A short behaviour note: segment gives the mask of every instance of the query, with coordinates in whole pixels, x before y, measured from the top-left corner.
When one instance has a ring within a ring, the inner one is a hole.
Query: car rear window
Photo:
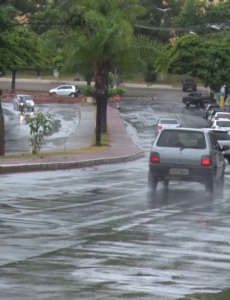
[[[160,135],[156,145],[159,147],[187,148],[200,149],[205,149],[206,147],[205,137],[203,132],[192,131],[188,131],[184,130],[183,131],[177,130],[163,130]]]
[[[230,127],[230,121],[225,120],[227,121],[222,120],[224,121],[217,121],[216,124],[217,126],[222,127]]]
[[[220,118],[230,118],[230,114],[227,114],[217,113],[215,117]]]
[[[168,119],[166,120],[159,120],[161,121],[158,123],[162,124],[178,124],[178,121],[176,120],[170,119],[172,120]]]
[[[213,132],[215,136],[216,136],[217,140],[230,140],[230,136],[228,132],[214,131]]]

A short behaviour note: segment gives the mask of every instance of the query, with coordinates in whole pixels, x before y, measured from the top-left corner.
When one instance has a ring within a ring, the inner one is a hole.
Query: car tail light
[[[155,163],[160,163],[160,157],[158,152],[151,152],[150,157],[150,162]]]
[[[201,159],[201,165],[204,166],[211,166],[212,164],[212,160],[210,156],[202,156]]]
[[[156,127],[157,131],[161,131],[163,127],[162,126],[158,126]]]

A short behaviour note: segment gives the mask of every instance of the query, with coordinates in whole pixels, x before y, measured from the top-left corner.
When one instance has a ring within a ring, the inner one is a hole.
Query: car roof
[[[228,133],[230,131],[226,130],[224,127],[219,129],[209,128],[205,128],[202,130],[207,131],[210,132],[208,131],[217,132],[224,132]]]
[[[191,131],[195,132],[193,131],[198,132],[204,132],[204,129],[202,128],[195,128],[187,127],[189,128],[185,127],[182,127],[178,128],[166,128],[162,129],[161,133],[162,132],[167,130],[168,131],[189,131],[193,132]]]
[[[220,122],[221,121],[230,122],[230,119],[228,118],[220,118],[212,121],[215,122]]]
[[[166,118],[159,118],[159,121],[164,120],[174,120],[178,121],[178,119],[176,118],[164,117]]]

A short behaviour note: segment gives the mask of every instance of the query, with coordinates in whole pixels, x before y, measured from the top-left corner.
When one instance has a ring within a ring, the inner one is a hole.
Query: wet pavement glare
[[[184,125],[202,127],[205,125],[199,110],[185,110],[181,103],[175,100],[179,95],[165,92],[164,104],[159,100],[151,101],[135,100],[122,103],[121,115],[130,135],[136,143],[146,150],[146,156],[139,160],[129,163],[65,171],[56,171],[6,175],[1,176],[0,195],[1,216],[0,279],[1,299],[160,299],[229,299],[227,292],[219,294],[219,292],[229,287],[230,273],[230,249],[229,245],[230,227],[229,215],[230,211],[229,199],[230,193],[230,168],[227,164],[225,190],[223,198],[216,197],[212,199],[206,194],[202,185],[191,183],[179,184],[175,182],[170,183],[169,192],[165,193],[160,184],[156,195],[149,194],[147,188],[148,156],[151,142],[154,138],[154,125],[159,116],[176,116]]]

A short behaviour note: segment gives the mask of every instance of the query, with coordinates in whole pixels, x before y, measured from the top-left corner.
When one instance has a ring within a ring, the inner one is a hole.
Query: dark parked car
[[[160,132],[152,145],[149,161],[148,186],[150,190],[155,191],[159,181],[162,181],[165,188],[168,189],[169,181],[178,181],[197,182],[204,185],[207,192],[211,194],[218,188],[221,195],[224,185],[225,160],[222,152],[229,150],[229,146],[225,145],[221,148],[214,134],[204,129],[182,128],[178,128],[176,129],[164,129]]]
[[[208,104],[207,106],[206,104],[204,111],[203,118],[207,120],[208,117],[210,112],[212,109],[221,108],[218,104]]]
[[[206,106],[204,105],[211,102],[211,98],[209,93],[205,92],[191,92],[186,96],[182,97],[182,103],[184,103],[185,104],[187,108],[191,105],[195,105],[197,108],[202,107]]]
[[[188,78],[190,79],[186,79],[182,81],[182,90],[185,91],[197,91],[197,85],[196,81],[192,78]]]

